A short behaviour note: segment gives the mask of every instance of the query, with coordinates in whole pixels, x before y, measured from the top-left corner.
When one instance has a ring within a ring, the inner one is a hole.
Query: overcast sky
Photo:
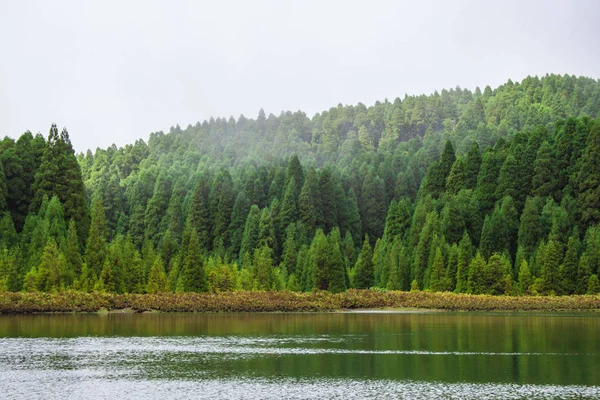
[[[0,0],[0,136],[17,137],[26,130],[47,135],[51,122],[68,129],[77,152],[113,144],[124,145],[179,123],[183,127],[211,117],[245,116],[255,118],[260,108],[277,115],[283,110],[303,110],[310,116],[339,103],[371,105],[376,101],[459,86],[466,88],[497,86],[509,79],[520,80],[529,75],[564,73],[600,78],[600,1],[382,1],[168,1],[22,1]]]

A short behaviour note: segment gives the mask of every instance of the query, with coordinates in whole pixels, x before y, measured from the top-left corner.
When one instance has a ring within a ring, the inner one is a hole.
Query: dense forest
[[[309,118],[302,112],[285,112],[277,116],[260,111],[257,118],[219,118],[150,135],[149,140],[75,155],[67,130],[52,126],[47,137],[26,132],[16,140],[6,137],[0,143],[0,290],[52,292],[70,290],[124,293],[217,292],[240,290],[344,291],[348,288],[379,288],[383,290],[425,290],[467,293],[554,295],[600,293],[600,81],[583,77],[548,75],[473,91],[458,88],[365,105],[335,107]]]

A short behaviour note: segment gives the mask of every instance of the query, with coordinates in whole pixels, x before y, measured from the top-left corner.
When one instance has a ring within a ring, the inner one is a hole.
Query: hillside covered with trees
[[[373,104],[335,107],[309,118],[302,112],[285,112],[277,116],[260,111],[257,118],[219,118],[150,135],[149,140],[75,155],[68,133],[53,125],[47,137],[26,132],[19,139],[4,138],[0,143],[0,290],[53,292],[67,290],[125,293],[191,292],[247,290],[342,291],[352,287],[498,294],[579,294],[600,293],[600,81],[582,77],[549,75],[472,91],[459,88]]]

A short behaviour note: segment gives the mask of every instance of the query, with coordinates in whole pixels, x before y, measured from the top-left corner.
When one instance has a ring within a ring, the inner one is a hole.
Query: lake
[[[0,315],[0,398],[52,399],[75,398],[134,398],[157,399],[204,398],[248,399],[361,398],[453,398],[468,399],[495,398],[504,399],[537,398],[600,398],[600,314],[509,314],[356,312],[350,313],[189,314],[112,314]]]

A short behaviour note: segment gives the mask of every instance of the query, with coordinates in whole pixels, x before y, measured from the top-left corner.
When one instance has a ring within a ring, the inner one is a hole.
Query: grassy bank
[[[46,293],[16,293],[4,292],[0,293],[0,313],[71,312],[94,312],[102,310],[109,310],[131,309],[138,312],[151,311],[174,312],[277,312],[333,311],[348,309],[391,308],[414,308],[459,311],[492,311],[496,310],[515,311],[549,311],[554,310],[581,311],[600,310],[600,296],[516,297],[420,292],[383,292],[368,290],[350,290],[344,293],[332,294],[327,292],[309,293],[283,292],[231,292],[216,294],[206,293],[202,294],[190,293],[175,294],[171,293],[159,294],[127,294],[123,295],[100,293],[66,292],[56,294]]]

